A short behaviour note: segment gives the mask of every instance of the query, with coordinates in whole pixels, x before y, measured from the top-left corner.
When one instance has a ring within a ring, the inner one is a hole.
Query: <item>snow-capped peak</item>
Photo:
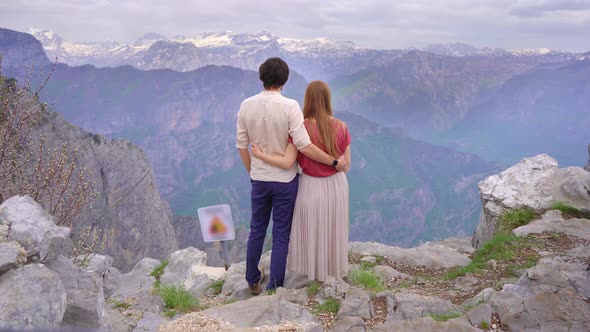
[[[354,43],[349,41],[336,41],[323,37],[318,38],[306,40],[290,38],[279,38],[278,41],[279,45],[284,49],[290,52],[303,52],[313,50],[328,49],[332,50],[339,49],[347,49],[345,50],[353,49],[356,47]]]
[[[450,43],[446,44],[442,43],[432,44],[426,46],[421,50],[428,52],[441,55],[461,57],[466,56],[485,56],[502,55],[506,54],[506,50],[499,48],[492,48],[488,47],[480,48],[473,46],[473,45],[461,42],[454,43]]]
[[[49,51],[56,51],[61,48],[63,41],[61,37],[52,31],[40,28],[31,27],[26,31],[41,42],[44,48]]]
[[[526,48],[522,49],[518,49],[509,51],[512,55],[523,56],[545,55],[552,53],[558,52],[559,51],[554,51],[547,48]]]

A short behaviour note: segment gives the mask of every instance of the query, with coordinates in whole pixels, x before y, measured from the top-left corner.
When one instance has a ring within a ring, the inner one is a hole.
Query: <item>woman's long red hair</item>
[[[342,154],[336,143],[335,127],[331,123],[332,118],[331,97],[331,93],[327,84],[322,81],[312,81],[307,87],[304,99],[304,106],[303,111],[305,119],[315,120],[321,141],[325,147],[328,154],[335,158],[339,158]]]

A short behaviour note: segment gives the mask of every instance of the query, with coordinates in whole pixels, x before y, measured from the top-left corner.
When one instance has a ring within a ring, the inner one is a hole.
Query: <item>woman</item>
[[[349,218],[349,192],[347,179],[345,173],[337,171],[334,167],[318,163],[297,152],[294,144],[290,144],[283,155],[270,155],[265,153],[257,146],[253,144],[252,155],[276,167],[289,169],[297,159],[303,172],[299,181],[299,188],[294,210],[289,251],[288,267],[290,271],[306,274],[309,279],[324,282],[329,275],[340,279],[348,274],[348,257],[347,253]],[[330,88],[323,81],[312,81],[306,89],[303,110],[306,128],[313,144],[338,160],[343,154],[345,159],[350,165],[350,135],[346,124],[332,116]]]

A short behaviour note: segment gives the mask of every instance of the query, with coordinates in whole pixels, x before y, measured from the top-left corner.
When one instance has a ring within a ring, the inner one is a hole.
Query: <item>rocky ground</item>
[[[480,184],[484,208],[479,230],[486,230],[473,238],[454,238],[428,243],[415,248],[399,248],[372,242],[353,242],[349,244],[350,274],[343,280],[330,279],[323,283],[309,281],[305,276],[288,273],[284,287],[273,293],[251,297],[244,279],[245,262],[235,263],[227,270],[206,265],[209,260],[207,253],[191,247],[175,252],[165,261],[148,258],[141,259],[129,273],[122,274],[115,268],[111,256],[73,257],[69,229],[56,226],[51,216],[29,197],[13,197],[0,206],[0,327],[53,327],[96,328],[113,331],[487,331],[590,331],[590,194],[576,189],[590,188],[590,172],[579,173],[577,169],[561,171],[546,156],[537,156],[514,166],[532,174],[527,185],[542,193],[522,195],[522,178],[507,182],[509,175],[490,177]],[[261,258],[261,264],[268,272],[270,263],[270,251]],[[555,201],[555,192],[564,204],[556,206],[542,200]],[[475,238],[479,249],[471,247]],[[513,214],[519,217],[513,220],[506,217]],[[514,169],[508,169],[506,174],[514,174]],[[520,195],[517,201],[510,192]]]
[[[202,296],[202,307],[190,313],[159,320],[158,331],[220,331],[256,327],[258,331],[439,331],[443,330],[478,331],[518,330],[528,327],[522,317],[529,317],[535,326],[545,326],[555,330],[585,331],[590,325],[590,293],[587,288],[590,283],[588,271],[590,260],[590,219],[563,219],[560,212],[550,211],[528,225],[515,229],[512,242],[503,243],[503,249],[512,250],[512,254],[500,255],[487,261],[484,267],[456,276],[462,265],[441,266],[441,262],[473,258],[482,252],[471,249],[468,239],[454,239],[432,243],[413,249],[416,254],[435,249],[443,254],[425,265],[421,262],[414,262],[411,254],[406,249],[384,246],[373,243],[351,243],[350,248],[351,268],[365,270],[379,279],[384,289],[372,289],[349,278],[345,281],[330,280],[322,284],[311,283],[302,276],[289,275],[287,285],[273,294],[266,294],[251,298],[245,291],[243,280],[243,263],[236,264],[223,276],[224,282],[221,294]],[[338,307],[331,311],[321,306],[333,300],[338,303]],[[403,264],[391,258],[401,253],[407,256]],[[262,266],[268,266],[269,255],[265,254],[262,261]],[[550,228],[559,227],[561,232]],[[192,266],[193,272],[200,268]],[[569,302],[569,307],[561,307]]]

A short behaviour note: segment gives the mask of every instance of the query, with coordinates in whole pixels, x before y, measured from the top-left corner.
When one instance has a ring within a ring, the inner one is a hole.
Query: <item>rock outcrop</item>
[[[311,313],[311,312],[302,306],[289,302],[280,299],[276,296],[259,296],[242,302],[229,304],[221,307],[214,307],[203,311],[202,314],[212,318],[225,321],[233,326],[241,328],[252,327],[267,327],[276,326],[286,322],[294,323],[309,330],[316,327],[320,327],[316,318]]]
[[[431,332],[442,331],[465,332],[476,332],[481,330],[471,325],[468,319],[464,316],[443,322],[437,322],[432,318],[427,316],[427,317],[396,321],[392,321],[376,327],[373,331],[378,332],[388,332],[392,331],[407,332]]]
[[[161,277],[162,284],[167,285],[181,285],[191,293],[198,297],[202,296],[213,282],[223,279],[225,272],[225,268],[206,266],[207,259],[207,254],[195,248],[190,247],[176,252],[171,255],[168,266],[165,268],[164,273]]]
[[[53,217],[44,211],[40,205],[28,196],[14,196],[0,205],[0,222],[6,231],[0,238],[0,328],[16,328],[47,329],[60,327],[73,328],[105,328],[110,325],[107,319],[103,283],[105,272],[111,270],[112,258],[101,256],[80,256],[91,260],[74,260],[86,268],[81,268],[73,262],[71,258],[63,256],[72,254],[72,245],[69,228],[56,226]]]
[[[480,216],[480,220],[472,240],[472,246],[479,248],[492,238],[497,227],[497,223],[503,212],[507,210],[528,207],[538,212],[542,212],[548,209],[556,202],[565,202],[574,207],[580,209],[590,210],[590,174],[579,167],[559,168],[556,160],[547,155],[542,154],[531,158],[526,158],[499,174],[488,177],[479,183],[483,208]]]
[[[590,143],[588,146],[588,153],[589,157],[587,166],[584,167],[584,169],[590,172]]]
[[[90,254],[88,255],[82,255],[75,258],[74,261],[77,265],[82,266],[85,271],[96,274],[102,280],[104,296],[107,298],[111,296],[113,292],[117,289],[121,275],[120,271],[116,268],[112,266],[113,258],[109,256],[94,254]]]
[[[18,242],[12,241],[14,242],[0,242],[0,275],[5,272],[12,268],[16,267],[25,263],[26,261],[26,251],[22,248]]]
[[[573,262],[566,257],[542,259],[536,266],[526,271],[516,284],[504,286],[503,290],[492,295],[489,303],[497,310],[504,329],[512,331],[525,331],[531,329],[538,329],[542,331],[590,331],[590,280],[587,269],[587,265],[580,262]]]
[[[66,291],[58,275],[42,264],[30,264],[17,269],[11,270],[0,276],[0,328],[13,328],[17,329],[28,328],[59,328],[66,310],[67,296]]]
[[[66,227],[62,227],[56,226],[54,218],[42,209],[42,207],[29,196],[15,196],[10,198],[0,205],[0,224],[9,226],[8,240],[17,241],[26,251],[28,256],[38,255],[41,259],[45,259],[49,257],[54,257],[58,254],[70,254],[72,249],[72,244],[70,238],[70,229]]]
[[[26,76],[26,67],[21,64],[33,65],[37,68],[46,68],[50,66],[50,61],[44,51],[40,42],[30,35],[7,29],[0,28],[0,53],[2,56],[2,69],[3,75],[16,78],[20,80]]]
[[[469,244],[469,240],[461,238],[457,238],[449,241],[440,241],[430,242],[415,248],[401,248],[389,246],[374,242],[353,242],[349,243],[349,252],[362,255],[370,255],[385,256],[405,264],[430,267],[435,268],[450,268],[456,266],[463,266],[469,264],[470,260],[468,254],[474,250]]]
[[[102,279],[96,274],[85,271],[81,268],[75,265],[70,259],[63,256],[60,256],[48,265],[50,269],[57,273],[62,283],[67,294],[67,304],[61,325],[64,327],[89,328],[99,328],[106,326],[105,302]]]
[[[89,228],[96,232],[101,229],[103,247],[101,253],[114,257],[113,265],[127,273],[142,257],[151,257],[163,260],[178,248],[172,224],[172,213],[167,203],[160,198],[153,171],[143,151],[125,140],[113,140],[89,133],[66,122],[61,115],[47,110],[44,121],[35,134],[45,136],[49,150],[65,142],[78,149],[78,163],[91,171],[99,196],[92,203],[92,209],[86,210],[74,225],[72,230],[74,238]]]

